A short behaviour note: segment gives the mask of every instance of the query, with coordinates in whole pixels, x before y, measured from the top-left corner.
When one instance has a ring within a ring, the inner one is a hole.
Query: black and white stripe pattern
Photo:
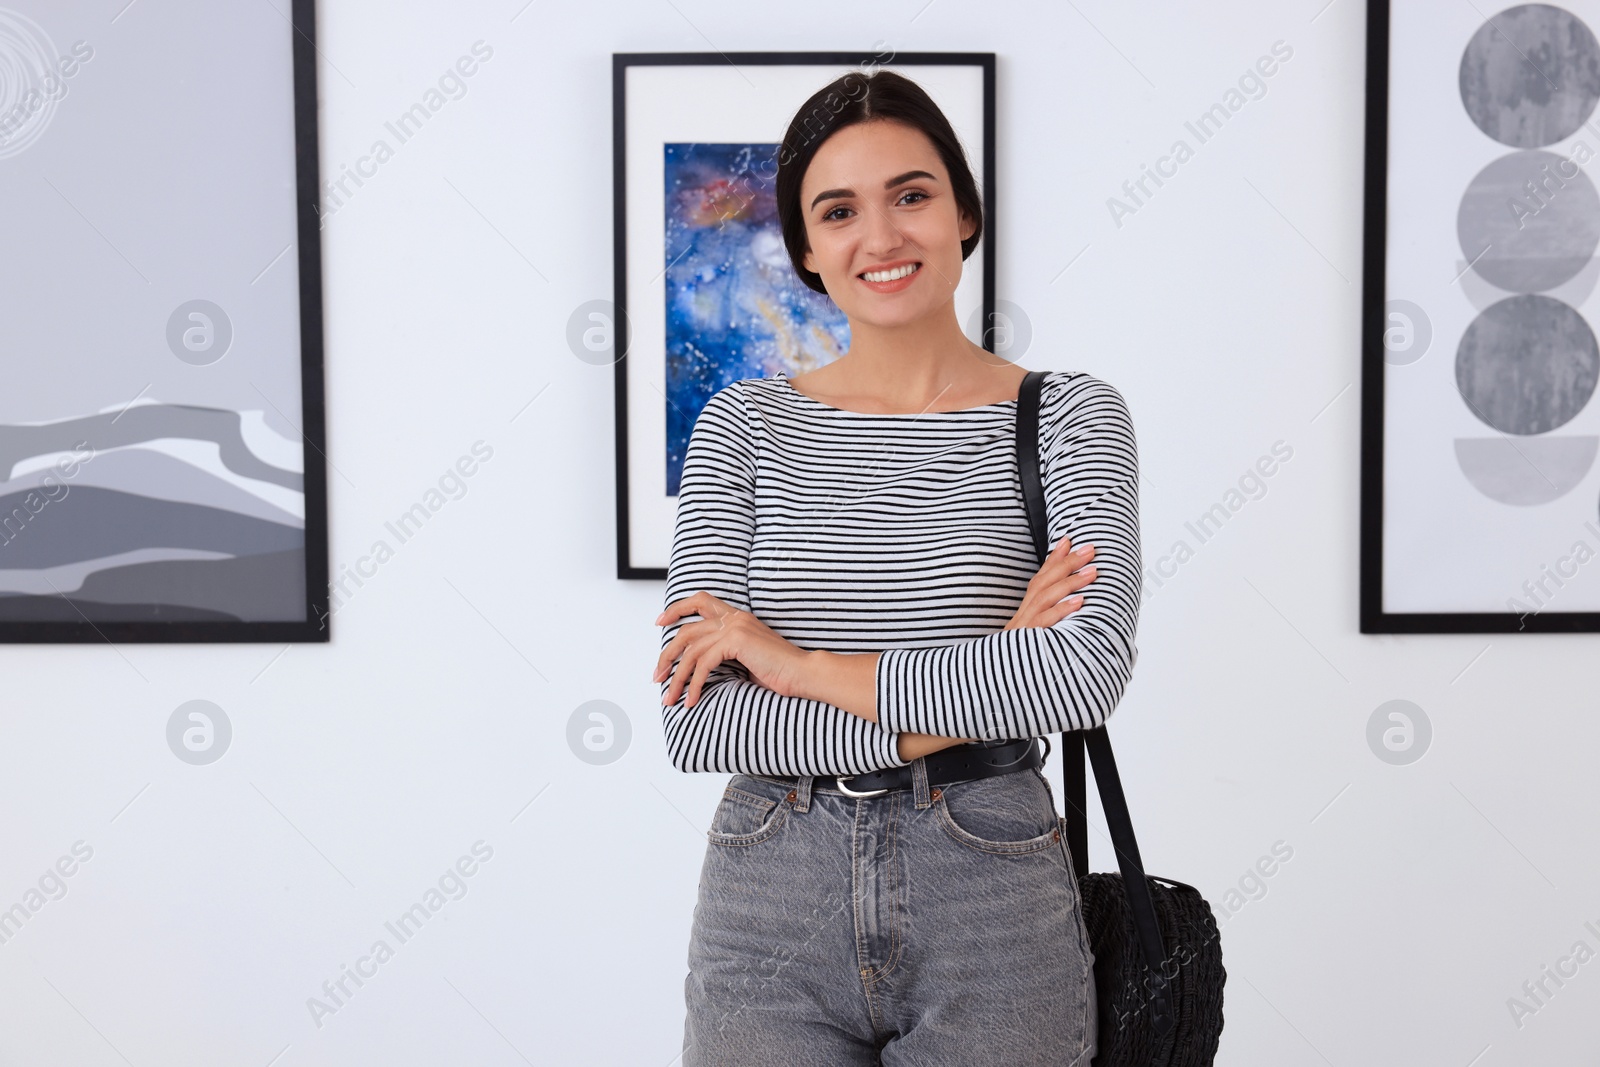
[[[685,456],[665,603],[705,590],[756,617],[801,648],[883,653],[876,674],[877,723],[820,701],[781,696],[755,683],[737,661],[713,669],[695,708],[663,707],[668,754],[680,771],[793,775],[858,773],[904,764],[895,747],[900,731],[989,739],[1023,738],[1097,726],[1112,713],[1132,673],[1140,589],[1137,444],[1127,406],[1117,389],[1086,372],[1049,372],[1041,393],[1040,453],[1051,547],[1063,536],[1094,545],[1097,576],[1083,591],[1084,605],[1054,626],[1005,629],[1039,567],[1027,525],[1015,458],[1015,399],[947,413],[872,415],[839,410],[799,393],[783,376],[739,380],[714,393],[696,421]],[[663,646],[671,639],[690,616],[663,629]]]

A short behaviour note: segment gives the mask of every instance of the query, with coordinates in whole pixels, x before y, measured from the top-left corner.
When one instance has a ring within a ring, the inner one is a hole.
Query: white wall
[[[708,822],[725,776],[677,774],[664,755],[653,682],[662,583],[615,580],[612,371],[578,361],[564,343],[567,315],[583,301],[612,296],[610,53],[651,50],[994,50],[999,64],[999,294],[1026,309],[1035,332],[1028,367],[1088,369],[1128,397],[1140,438],[1145,556],[1153,562],[1277,440],[1294,452],[1255,499],[1145,602],[1138,671],[1112,726],[1148,867],[1196,885],[1216,904],[1281,840],[1294,854],[1222,928],[1229,977],[1220,1064],[1277,1066],[1573,1063],[1593,1046],[1600,962],[1589,963],[1518,1029],[1505,1002],[1600,923],[1600,863],[1594,856],[1594,638],[1585,635],[1371,637],[1356,632],[1364,7],[1355,0],[1179,6],[1108,3],[717,5],[696,0],[574,5],[506,0],[404,5],[325,0],[320,23],[323,167],[337,173],[481,38],[493,59],[325,225],[332,563],[350,565],[477,440],[494,448],[469,485],[340,609],[329,646],[6,646],[0,767],[0,907],[9,906],[80,839],[94,853],[0,953],[0,1064],[670,1064],[681,1046],[686,943]],[[1116,226],[1105,202],[1161,153],[1279,39],[1293,57],[1142,209]],[[384,928],[480,840],[494,851],[451,901],[318,1028],[306,1001],[387,933]],[[173,708],[198,697],[225,707],[236,732],[226,758],[202,768],[174,759],[163,732]],[[1371,711],[1394,697],[1419,703],[1436,731],[1425,759],[1400,768],[1377,760],[1364,738]],[[589,700],[614,701],[632,722],[632,747],[615,764],[588,766],[567,745],[568,717]],[[1097,826],[1090,864],[1109,870],[1110,848]]]

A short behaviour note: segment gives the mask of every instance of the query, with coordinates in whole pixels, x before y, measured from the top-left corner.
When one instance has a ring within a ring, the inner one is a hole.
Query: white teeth
[[[873,282],[885,282],[895,280],[911,273],[918,269],[919,264],[909,264],[902,267],[886,271],[868,272],[861,276],[866,280]]]

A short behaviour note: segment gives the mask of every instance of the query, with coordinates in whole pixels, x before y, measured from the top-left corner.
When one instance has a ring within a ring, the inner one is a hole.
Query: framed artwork
[[[618,576],[665,579],[675,524],[678,483],[691,428],[708,398],[736,379],[798,373],[830,362],[849,349],[849,323],[830,299],[807,288],[792,268],[782,240],[773,192],[781,139],[798,108],[816,91],[850,70],[895,69],[923,87],[948,117],[967,155],[983,199],[986,228],[955,292],[955,311],[972,339],[993,352],[994,276],[994,53],[617,53],[613,57],[615,308],[591,311],[597,329],[610,329],[618,355],[615,361],[618,548]]]
[[[1600,405],[1595,399],[1600,363],[1595,324],[1600,321],[1600,198],[1593,173],[1600,148],[1600,2],[1482,7],[1409,0],[1370,0],[1369,13],[1363,332],[1360,618],[1364,633],[1600,631]]]
[[[0,287],[5,295],[5,389],[0,391],[0,639],[15,642],[327,641],[329,637],[314,4],[106,4],[93,0],[7,0],[0,22],[7,71],[0,114],[0,187],[10,205]]]

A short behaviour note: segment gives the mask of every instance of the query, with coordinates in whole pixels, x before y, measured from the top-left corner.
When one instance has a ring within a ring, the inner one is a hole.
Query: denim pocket
[[[736,778],[727,786],[714,814],[707,838],[713,844],[728,846],[746,846],[758,844],[774,836],[784,825],[792,806],[785,795],[775,795],[776,785],[741,776]]]
[[[1027,854],[1052,849],[1060,851],[1060,821],[1055,811],[1047,785],[1037,771],[1025,770],[977,780],[953,783],[938,787],[940,795],[935,804],[941,826],[950,837],[971,849],[985,853],[1005,855]]]

